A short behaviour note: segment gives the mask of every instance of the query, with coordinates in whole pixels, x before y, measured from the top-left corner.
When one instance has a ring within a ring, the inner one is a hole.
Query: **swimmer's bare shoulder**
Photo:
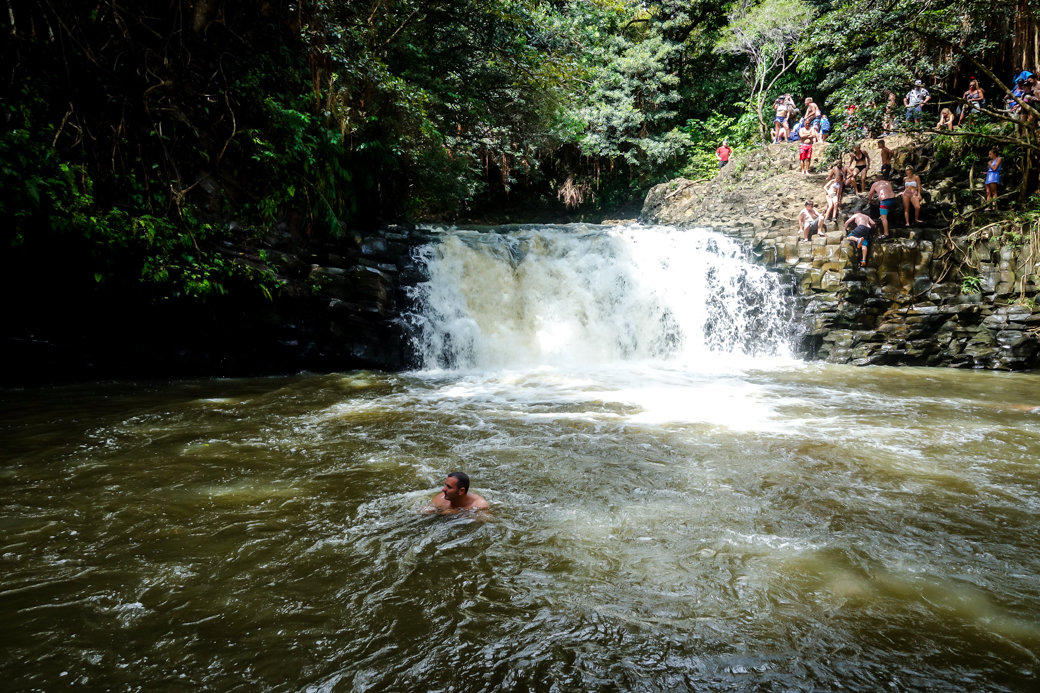
[[[420,512],[424,514],[450,514],[465,511],[480,511],[489,510],[490,506],[487,500],[476,494],[472,494],[469,499],[472,502],[463,506],[454,506],[449,502],[443,498],[443,495],[439,494],[431,499],[427,505],[422,508]]]
[[[490,507],[488,503],[481,495],[469,492],[469,477],[461,472],[453,472],[447,476],[441,492],[433,497],[428,504],[421,512],[430,514],[438,512],[442,514],[457,512],[463,510],[471,511],[486,510]]]

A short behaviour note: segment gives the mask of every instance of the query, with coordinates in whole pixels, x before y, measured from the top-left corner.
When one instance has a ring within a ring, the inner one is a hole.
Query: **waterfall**
[[[414,311],[405,317],[411,324],[414,349],[426,369],[482,369],[538,366],[601,366],[623,361],[712,359],[722,356],[756,357],[788,355],[789,311],[777,276],[749,262],[743,249],[731,239],[705,229],[685,230],[663,227],[573,225],[525,226],[491,230],[452,230],[443,232],[440,241],[419,249],[417,260],[425,269],[429,280],[413,288]]]

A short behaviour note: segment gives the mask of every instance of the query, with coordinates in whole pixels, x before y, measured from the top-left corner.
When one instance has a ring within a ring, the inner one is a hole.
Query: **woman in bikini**
[[[914,223],[921,224],[920,211],[923,191],[920,177],[917,175],[912,167],[908,166],[905,168],[904,189],[902,193],[906,225],[910,227],[910,208],[913,207],[915,216]]]
[[[836,220],[839,212],[839,206],[841,202],[843,191],[846,185],[848,174],[847,170],[843,164],[843,158],[839,155],[838,159],[830,171],[826,180],[826,184],[830,185],[833,181],[836,200],[833,205],[833,212],[831,211],[832,205],[829,204],[826,216],[827,220]]]
[[[826,221],[837,219],[838,211],[838,200],[841,189],[841,183],[837,180],[829,180],[824,186],[824,191],[826,196],[827,204],[824,215]]]
[[[867,188],[866,183],[867,172],[869,168],[870,160],[869,155],[861,149],[861,145],[856,144],[851,155],[851,162],[855,168],[855,187],[857,194],[864,192]]]
[[[1002,166],[1002,158],[994,147],[989,150],[989,161],[987,167],[985,180],[986,202],[986,209],[989,209],[992,201],[993,208],[995,209]]]

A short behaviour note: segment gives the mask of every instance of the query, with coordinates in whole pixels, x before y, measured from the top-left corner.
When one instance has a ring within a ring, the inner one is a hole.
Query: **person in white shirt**
[[[929,102],[931,97],[929,92],[923,85],[922,80],[916,80],[913,87],[906,95],[904,99],[904,104],[907,108],[906,115],[906,121],[914,120],[915,124],[920,123],[922,107]]]

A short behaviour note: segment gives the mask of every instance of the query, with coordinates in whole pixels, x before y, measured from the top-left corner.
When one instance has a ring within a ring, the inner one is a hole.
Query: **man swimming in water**
[[[443,514],[457,512],[463,510],[481,510],[489,508],[488,501],[479,495],[469,492],[470,479],[465,473],[457,471],[447,475],[442,491],[431,500],[429,507],[438,511]]]

